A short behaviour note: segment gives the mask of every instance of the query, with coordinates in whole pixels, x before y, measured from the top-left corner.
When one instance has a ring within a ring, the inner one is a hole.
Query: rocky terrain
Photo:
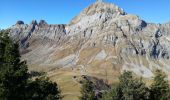
[[[19,21],[14,25],[9,28],[11,37],[20,44],[21,51],[22,55],[22,59],[26,60],[30,70],[46,71],[53,81],[61,81],[61,84],[67,83],[72,81],[72,77],[75,76],[87,75],[101,78],[105,79],[108,78],[109,82],[114,81],[113,77],[123,70],[130,70],[137,74],[137,75],[142,76],[145,78],[152,78],[155,69],[161,69],[168,74],[170,79],[170,23],[160,24],[148,23],[141,19],[137,15],[128,14],[122,9],[115,5],[98,1],[86,8],[81,13],[71,20],[69,24],[64,25],[64,24],[53,25],[49,24],[42,19],[39,23],[34,19],[29,25],[24,23],[23,21]],[[68,95],[76,95],[78,94],[73,94],[65,93]],[[76,86],[70,83],[74,88]]]

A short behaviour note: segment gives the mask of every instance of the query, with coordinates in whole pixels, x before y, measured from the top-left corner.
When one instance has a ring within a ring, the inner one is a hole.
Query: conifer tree
[[[151,86],[150,92],[151,94],[150,99],[153,100],[169,100],[170,98],[170,84],[169,86],[167,79],[166,81],[166,77],[167,77],[165,73],[164,73],[160,70],[156,70],[154,80]]]
[[[81,89],[80,93],[81,91],[81,95],[80,100],[97,100],[96,95],[95,97],[94,87],[93,83],[88,80],[84,80],[82,85]]]
[[[0,49],[1,54],[1,58],[0,63],[1,61],[0,70],[0,98],[3,98],[5,100],[9,100],[14,98],[19,99],[23,99],[24,95],[24,85],[25,87],[28,76],[27,78],[27,67],[24,61],[20,61],[20,56],[17,44],[13,43],[12,42],[8,36],[8,34],[6,33],[1,33],[1,45]]]
[[[142,83],[142,79],[133,78],[135,77],[133,76],[132,72],[127,71],[127,72],[125,71],[119,78],[119,83],[113,86],[113,88],[107,93],[103,95],[103,100],[148,100],[149,98],[149,91],[147,87],[145,85],[143,81]]]
[[[13,43],[13,41],[9,38],[8,33],[4,32],[0,32],[0,100],[60,100],[61,98],[60,90],[59,89],[56,83],[54,83],[46,79],[37,79],[34,81],[28,77],[27,66],[25,61],[20,61],[20,58],[19,47],[17,43]]]
[[[37,79],[34,81],[30,81],[27,86],[26,91],[27,89],[27,94],[26,96],[28,100],[58,100],[62,99],[62,96],[60,95],[61,93],[60,89],[56,88],[57,87],[59,86],[57,84],[52,82],[47,79],[49,78],[43,78],[45,77],[38,79]]]

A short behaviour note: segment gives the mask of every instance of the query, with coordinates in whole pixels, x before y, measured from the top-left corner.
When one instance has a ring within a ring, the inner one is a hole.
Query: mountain
[[[161,69],[168,74],[170,80],[170,23],[160,24],[148,23],[143,20],[139,17],[135,15],[131,14],[127,14],[124,10],[113,4],[98,1],[91,5],[85,9],[78,15],[71,20],[69,24],[59,24],[53,25],[49,24],[42,19],[39,23],[34,19],[29,25],[24,23],[23,21],[19,21],[14,25],[9,28],[10,34],[14,41],[18,41],[19,43],[22,55],[22,59],[27,61],[30,70],[34,70],[43,71],[49,72],[49,76],[51,76],[53,80],[57,80],[53,77],[58,76],[67,76],[67,80],[73,76],[83,75],[87,75],[102,78],[106,78],[113,81],[113,76],[124,70],[130,70],[138,75],[146,78],[150,78],[154,75],[153,72],[157,69]]]

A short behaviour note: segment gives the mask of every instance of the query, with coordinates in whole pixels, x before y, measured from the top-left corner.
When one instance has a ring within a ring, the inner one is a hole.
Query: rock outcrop
[[[36,20],[34,20],[28,25],[23,23],[25,22],[21,21],[18,21],[16,25],[14,25],[11,27],[10,28],[10,35],[15,41],[19,41],[20,43],[20,47],[23,48],[27,48],[29,43],[30,43],[30,40],[34,40],[36,39],[44,41],[51,41],[49,40],[53,41],[57,41],[61,39],[62,36],[63,38],[66,34],[65,30],[65,26],[64,24],[60,25],[49,25],[43,20],[41,20],[38,24]]]
[[[158,68],[160,68],[170,75],[170,63],[169,59],[170,55],[170,23],[162,24],[158,24],[148,23],[141,19],[136,15],[128,14],[121,9],[117,6],[113,4],[101,2],[96,2],[90,6],[82,11],[79,15],[72,19],[68,25],[49,25],[46,21],[42,20],[38,23],[34,20],[28,25],[21,21],[18,21],[17,24],[10,27],[10,35],[15,41],[19,41],[23,59],[27,60],[30,67],[30,69],[39,69],[50,70],[55,68],[66,67],[72,67],[73,69],[79,67],[82,69],[81,72],[82,74],[91,72],[85,71],[86,68],[93,67],[112,66],[119,69],[124,70],[129,70],[133,71],[137,74],[149,78],[153,76],[153,71]]]

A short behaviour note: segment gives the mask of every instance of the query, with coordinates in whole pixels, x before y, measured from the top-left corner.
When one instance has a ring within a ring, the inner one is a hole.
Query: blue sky
[[[72,18],[78,14],[85,8],[94,2],[96,1],[94,0],[0,0],[0,28],[7,28],[16,23],[17,20],[23,20],[24,22],[29,24],[34,18],[38,21],[42,19],[46,20],[48,23],[53,24],[67,24]],[[164,23],[170,21],[170,0],[103,0],[105,1],[114,3],[122,8],[128,13],[135,14],[139,16],[148,22],[159,23]]]

